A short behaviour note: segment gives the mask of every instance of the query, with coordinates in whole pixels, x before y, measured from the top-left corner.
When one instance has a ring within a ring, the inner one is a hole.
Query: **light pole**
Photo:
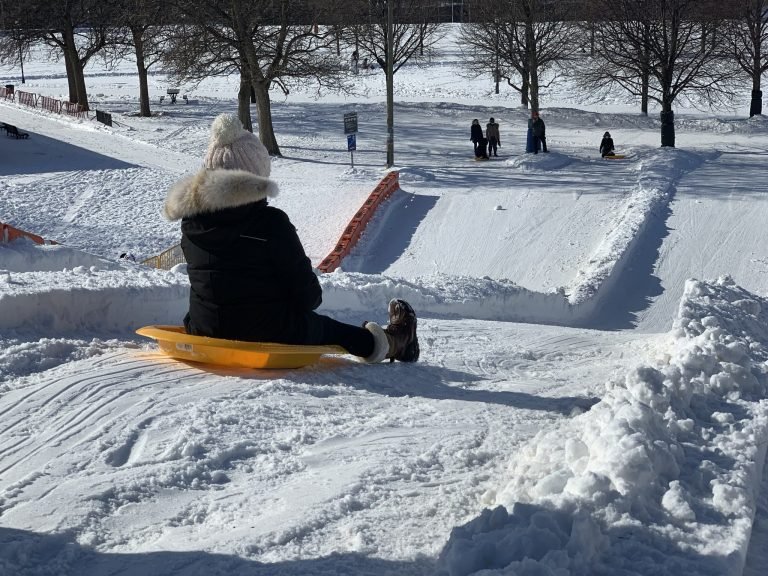
[[[25,79],[23,63],[23,54],[22,43],[20,39],[19,44],[19,55],[21,70],[21,83],[25,85]]]
[[[23,63],[23,36],[20,29],[18,20],[14,22],[15,27],[14,32],[17,37],[19,56],[20,65],[21,69],[21,83],[25,85],[25,79]]]
[[[500,73],[499,52],[499,23],[495,23],[495,66],[494,70],[495,88],[495,94],[499,94]]]
[[[387,9],[386,26],[386,72],[387,94],[387,156],[386,165],[388,168],[394,166],[394,129],[393,106],[393,76],[394,72],[393,65],[394,56],[393,52],[394,48],[393,29],[393,0],[385,0]]]

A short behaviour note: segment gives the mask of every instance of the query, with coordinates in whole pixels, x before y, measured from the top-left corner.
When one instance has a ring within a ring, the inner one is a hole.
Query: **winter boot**
[[[419,359],[420,350],[417,335],[417,319],[414,310],[406,301],[399,299],[392,299],[388,304],[389,324],[384,330],[387,335],[390,344],[387,356],[392,363],[395,359],[402,362],[415,362]]]

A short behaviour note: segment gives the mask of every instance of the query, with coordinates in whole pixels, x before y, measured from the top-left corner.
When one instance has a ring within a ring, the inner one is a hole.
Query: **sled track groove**
[[[17,400],[4,409],[0,409],[0,417],[4,417],[7,414],[20,406],[29,402],[35,397],[45,393],[49,388],[54,387],[68,379],[66,378],[60,380],[54,378],[48,383],[39,386],[35,386],[32,391]],[[101,374],[84,378],[80,380],[76,379],[70,384],[66,386],[45,400],[39,407],[40,409],[44,408],[74,386],[101,378]],[[13,429],[19,423],[17,421],[0,430],[1,435]],[[94,367],[101,367],[106,363],[111,364],[115,364],[102,358],[102,362],[94,363]],[[145,365],[146,364],[134,359],[135,364]],[[130,371],[129,367],[121,372]],[[110,355],[110,359],[115,358]]]
[[[2,433],[12,432],[21,424],[44,431],[43,435],[28,434],[21,440],[0,449],[0,455],[5,461],[0,474],[6,473],[53,445],[65,445],[74,437],[86,430],[103,429],[122,415],[136,409],[136,402],[131,402],[118,411],[109,409],[117,402],[129,395],[159,386],[164,389],[156,398],[154,406],[188,392],[186,388],[175,394],[168,391],[167,385],[179,380],[178,375],[189,372],[188,366],[171,366],[158,370],[150,362],[131,359],[128,366],[118,363],[111,372],[84,378],[72,378],[56,379],[39,390],[38,394],[65,381],[65,386],[37,405],[29,401],[33,394],[25,395],[26,401],[18,401],[3,414],[23,409],[24,413],[18,415],[14,422],[5,428]],[[153,371],[151,378],[139,377],[148,371]],[[86,411],[78,411],[77,406],[90,406]],[[27,451],[23,449],[34,442],[34,446]],[[53,406],[54,400],[61,400],[57,406]],[[70,447],[78,445],[82,442],[76,441]],[[12,455],[17,456],[11,461],[7,460]],[[118,390],[111,392],[116,386],[121,386]]]

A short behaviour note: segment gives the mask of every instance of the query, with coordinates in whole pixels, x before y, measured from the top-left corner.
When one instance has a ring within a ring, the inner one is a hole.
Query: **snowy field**
[[[405,67],[395,76],[396,166],[402,187],[381,209],[340,271],[321,276],[325,312],[346,322],[385,321],[386,301],[394,296],[406,297],[417,309],[422,356],[418,364],[362,365],[350,357],[327,357],[312,367],[287,371],[227,370],[171,361],[132,331],[145,324],[180,324],[189,290],[184,268],[164,272],[117,259],[125,251],[142,260],[179,242],[178,223],[164,222],[159,211],[169,185],[200,166],[212,118],[236,107],[237,78],[219,78],[180,88],[194,103],[157,103],[171,83],[160,71],[150,77],[154,117],[138,118],[136,74],[129,60],[109,71],[94,62],[86,75],[93,107],[113,113],[113,128],[0,102],[0,119],[30,133],[29,140],[0,139],[0,220],[64,245],[0,244],[0,575],[430,575],[763,575],[768,558],[768,239],[767,121],[746,117],[748,98],[736,95],[729,111],[677,110],[677,149],[660,149],[657,114],[646,118],[621,100],[586,106],[562,82],[541,96],[551,154],[523,155],[527,113],[508,89],[495,96],[490,80],[465,78],[450,33],[425,68]],[[310,87],[274,97],[275,131],[284,156],[273,161],[273,176],[282,190],[273,203],[288,212],[315,265],[330,252],[347,223],[384,174],[384,75],[374,71],[354,77],[356,93],[315,95]],[[3,68],[6,83],[46,96],[66,98],[64,63],[46,61],[41,53],[25,66],[27,82],[22,88],[17,69]],[[472,161],[469,122],[494,116],[501,126],[500,157],[484,164]],[[359,112],[358,148],[351,168],[341,118],[348,111]],[[596,149],[606,129],[629,159],[601,161]]]

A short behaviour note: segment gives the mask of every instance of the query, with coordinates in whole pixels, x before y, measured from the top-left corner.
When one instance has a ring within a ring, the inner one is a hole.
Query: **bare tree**
[[[723,23],[711,0],[614,0],[611,7],[611,17],[603,21],[596,30],[597,47],[592,80],[594,87],[601,83],[605,89],[618,86],[634,96],[642,97],[647,91],[648,98],[661,106],[661,145],[675,147],[675,138],[673,105],[679,97],[684,96],[692,102],[710,106],[728,100],[727,82],[733,75],[733,70],[727,64],[726,57],[725,35],[719,32]]]
[[[29,30],[31,25],[26,11],[19,10],[19,6],[15,5],[8,9],[3,5],[1,26],[4,32],[0,36],[0,64],[19,64],[21,75],[21,83],[25,84],[24,60],[28,55],[33,42],[33,36]]]
[[[521,94],[521,105],[537,109],[540,105],[540,89],[550,84],[542,85],[542,77],[556,65],[570,58],[575,48],[574,26],[570,20],[574,13],[573,3],[551,0],[500,0],[494,3],[480,2],[472,6],[473,22],[463,26],[460,37],[469,68],[480,74],[490,74],[498,81],[505,80],[509,86]]]
[[[31,26],[28,30],[31,38],[38,38],[62,54],[65,62],[69,87],[69,101],[78,103],[82,110],[89,110],[89,105],[84,70],[91,58],[103,50],[110,41],[112,16],[118,4],[117,0],[31,0],[24,4],[24,9],[33,15]]]
[[[339,86],[341,64],[335,54],[335,38],[332,29],[320,25],[322,18],[335,8],[335,2],[326,0],[177,0],[176,6],[185,21],[171,32],[171,48],[167,53],[167,62],[174,74],[183,79],[198,80],[217,74],[239,73],[241,78],[238,99],[238,114],[245,127],[252,130],[248,97],[253,94],[257,107],[259,135],[270,154],[280,156],[280,151],[274,132],[269,88],[275,86],[287,94],[293,83],[315,82],[317,86]]]
[[[172,20],[167,3],[162,0],[125,0],[119,4],[121,8],[115,14],[115,35],[114,46],[117,56],[123,56],[127,50],[132,50],[135,56],[139,82],[140,116],[145,117],[151,116],[151,111],[148,84],[148,73],[151,68],[162,60],[167,40],[163,27]]]
[[[768,0],[731,0],[732,19],[728,34],[734,57],[739,67],[752,82],[752,90],[750,108],[750,117],[762,114],[762,102],[761,77],[768,69]]]
[[[600,0],[589,0],[583,7],[584,19],[581,24],[582,32],[587,39],[590,55],[585,65],[572,67],[569,75],[575,80],[592,101],[602,101],[618,87],[632,98],[639,99],[641,112],[647,116],[649,110],[651,73],[651,14],[641,12],[635,16],[634,26],[636,41],[632,43],[627,43],[624,36],[625,28],[607,20],[604,14],[604,6]],[[620,21],[622,16],[613,16]]]
[[[386,164],[389,168],[394,165],[394,75],[407,63],[428,56],[431,48],[438,39],[439,24],[430,20],[427,10],[429,5],[421,0],[359,0],[351,5],[357,17],[368,22],[359,28],[356,36],[362,54],[376,61],[385,74],[386,88],[387,134],[387,153]]]

